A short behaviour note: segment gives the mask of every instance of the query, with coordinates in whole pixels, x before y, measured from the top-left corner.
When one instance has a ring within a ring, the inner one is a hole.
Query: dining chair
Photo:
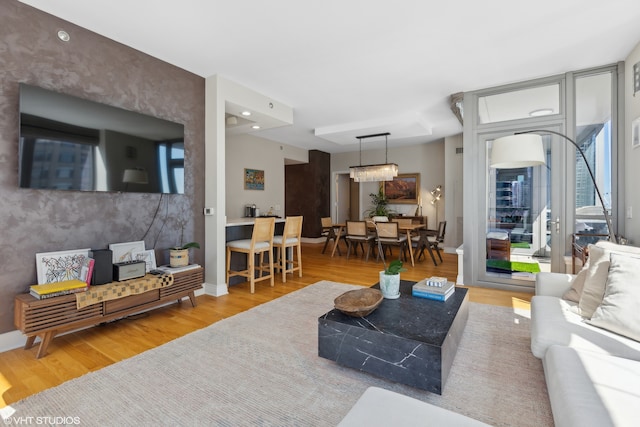
[[[365,250],[364,247],[365,243],[367,247],[365,261],[368,261],[371,249],[375,241],[375,235],[370,233],[369,233],[366,221],[346,221],[346,232],[345,239],[348,243],[347,256],[348,261],[353,245],[354,253],[356,253],[358,245],[362,248],[363,254]]]
[[[334,227],[331,217],[322,217],[321,219],[322,231],[321,235],[326,237],[325,243],[322,252],[320,252],[324,254],[330,241],[334,240],[334,245],[337,238],[336,227]],[[339,246],[335,249],[337,249],[339,255],[341,255],[341,251]]]
[[[413,223],[412,219],[408,218],[395,218],[391,220],[393,222],[397,222],[400,229],[410,227],[414,224]],[[411,231],[411,237],[412,237],[416,235],[415,231]]]
[[[274,287],[274,270],[273,243],[275,223],[275,218],[255,218],[251,239],[234,240],[227,242],[226,259],[226,282],[229,283],[229,278],[233,276],[239,276],[246,277],[250,284],[252,295],[255,291],[255,282],[263,280],[270,279],[270,286]],[[231,271],[231,257],[233,252],[246,254],[247,258],[247,270]],[[264,261],[264,254],[268,251],[268,265]],[[257,265],[255,261],[256,254],[260,257]],[[264,275],[265,272],[269,274]],[[258,276],[256,279],[256,272]]]
[[[400,235],[399,230],[399,224],[396,222],[381,222],[376,224],[376,240],[382,248],[382,251],[379,250],[379,256],[381,256],[385,259],[386,248],[389,248],[391,254],[391,246],[399,246],[399,252],[398,259],[401,259],[407,244],[407,235]]]
[[[431,250],[435,251],[439,258],[441,263],[444,261],[440,253],[442,249],[440,246],[444,241],[447,222],[445,221],[439,221],[438,227],[437,234],[428,236],[428,240]]]
[[[418,235],[412,237],[411,242],[412,245],[415,249],[414,253],[418,253],[417,259],[420,260],[424,256],[425,248],[430,256],[435,266],[439,265],[438,264],[433,254],[431,243],[429,239],[433,235],[432,230],[421,229],[417,230]]]
[[[299,277],[302,277],[301,237],[303,216],[291,216],[285,218],[285,222],[283,234],[274,236],[273,241],[273,245],[276,249],[276,260],[278,264],[278,268],[282,274],[282,281],[286,284],[286,277],[287,273],[299,272]],[[294,246],[296,249],[296,254],[293,250]]]

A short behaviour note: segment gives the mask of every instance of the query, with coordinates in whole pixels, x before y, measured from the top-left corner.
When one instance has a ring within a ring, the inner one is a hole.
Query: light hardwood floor
[[[232,286],[227,295],[218,298],[205,295],[197,297],[198,306],[194,308],[186,301],[127,318],[104,325],[56,337],[50,345],[46,357],[35,359],[36,348],[28,350],[18,349],[0,353],[0,407],[18,400],[71,379],[104,367],[160,345],[183,335],[322,280],[371,286],[378,281],[378,273],[382,268],[382,263],[370,258],[368,263],[353,254],[347,262],[344,250],[342,256],[331,258],[329,248],[326,254],[321,254],[323,244],[303,244],[303,277],[288,275],[286,283],[282,283],[281,276],[276,276],[275,285],[272,289],[267,281],[257,282],[255,294],[250,294],[248,282]],[[408,270],[400,274],[403,280],[417,281],[430,276],[444,276],[454,282],[457,275],[457,255],[444,254],[444,263],[435,267],[430,259],[420,261],[413,267],[408,263],[404,263]],[[528,308],[531,294],[470,287],[470,301],[488,304]]]

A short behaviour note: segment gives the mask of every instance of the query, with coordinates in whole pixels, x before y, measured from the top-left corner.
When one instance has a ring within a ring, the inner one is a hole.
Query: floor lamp
[[[442,191],[442,186],[438,185],[435,189],[431,190],[430,193],[432,197],[431,204],[434,205],[436,213],[436,228],[438,225],[438,203],[442,197],[443,196]]]
[[[583,151],[577,143],[568,137],[558,132],[547,130],[530,130],[532,131],[519,132],[509,136],[498,138],[493,141],[491,155],[491,168],[516,168],[542,165],[546,163],[544,150],[541,136],[537,133],[547,133],[557,135],[565,139],[573,144],[580,154],[584,161],[601,204],[604,216],[608,229],[610,241],[617,242],[611,219],[605,206],[603,198],[597,185],[595,177]]]

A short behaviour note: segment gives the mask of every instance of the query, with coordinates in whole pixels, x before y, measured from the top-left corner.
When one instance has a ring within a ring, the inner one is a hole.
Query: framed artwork
[[[412,173],[410,174],[400,174],[391,181],[383,181],[383,190],[385,197],[390,204],[418,204],[420,173]]]
[[[53,283],[67,280],[80,279],[81,275],[81,271],[86,261],[89,256],[90,248],[84,249],[43,253],[36,253],[37,275],[38,284]]]
[[[144,251],[137,251],[132,253],[133,259],[136,260],[143,260],[146,264],[146,271],[147,273],[156,268],[156,264],[155,251],[153,250],[146,250]]]
[[[244,190],[264,190],[265,179],[264,174],[264,170],[260,170],[244,168]]]
[[[112,262],[115,263],[125,262],[135,260],[133,256],[133,252],[141,252],[145,251],[145,245],[144,241],[135,241],[131,242],[112,244],[109,245],[109,249],[112,250]]]
[[[631,143],[632,141],[632,147],[635,148],[640,147],[640,117],[637,117],[632,123],[632,133],[631,131],[632,138]]]

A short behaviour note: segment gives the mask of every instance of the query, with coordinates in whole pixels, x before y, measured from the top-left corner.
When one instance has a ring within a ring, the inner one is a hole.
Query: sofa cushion
[[[561,346],[550,346],[543,360],[544,371],[555,424],[557,426],[595,426],[599,427],[610,426],[637,426],[640,422],[640,416],[637,409],[640,402],[640,362]]]
[[[638,277],[640,276],[640,258],[613,253],[610,256],[610,266],[603,301],[595,311],[589,323],[635,340],[640,342],[640,285]]]
[[[579,303],[580,299],[582,295],[586,278],[588,271],[589,264],[587,259],[587,261],[581,270],[577,274],[573,281],[570,289],[564,293],[562,297],[563,299],[577,303]]]
[[[552,344],[560,345],[637,360],[640,360],[640,343],[622,336],[588,324],[578,313],[577,304],[554,296],[545,296],[535,295],[531,301],[531,351],[537,357],[541,359]]]
[[[591,318],[593,314],[602,301],[604,294],[608,272],[611,253],[634,254],[640,256],[640,248],[631,246],[621,245],[606,241],[601,241],[593,245],[589,245],[589,266],[585,281],[582,295],[579,302],[580,312],[586,318]]]

